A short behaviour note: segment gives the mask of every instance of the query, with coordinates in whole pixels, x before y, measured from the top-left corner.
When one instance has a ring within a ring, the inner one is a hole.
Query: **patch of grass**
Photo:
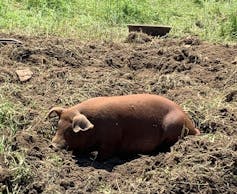
[[[11,181],[13,185],[13,191],[11,192],[20,193],[16,191],[18,191],[22,190],[21,185],[26,185],[30,180],[32,175],[30,169],[29,164],[28,166],[25,160],[25,154],[21,152],[13,152],[7,156],[11,158],[9,161],[9,168],[13,175],[13,179]]]
[[[24,113],[19,111],[20,108],[17,105],[10,101],[4,98],[0,95],[0,139],[0,151],[2,152],[10,149],[9,147],[11,143],[11,139],[19,129],[21,125],[20,117],[21,114],[24,115]],[[1,93],[3,91],[1,90],[0,90]],[[23,110],[22,106],[21,109]]]
[[[102,185],[104,184],[100,185],[99,192],[101,193],[108,194],[112,193],[111,185]],[[118,189],[119,189],[119,188],[117,185]],[[121,192],[120,190],[119,192]]]
[[[12,137],[16,132],[18,123],[15,117],[16,111],[14,108],[13,103],[10,102],[5,99],[1,96],[0,97],[0,137],[0,153],[2,153],[7,150],[9,149],[10,143]],[[8,136],[6,139],[6,135]]]
[[[12,178],[9,183],[9,185],[4,192],[11,193],[20,193],[22,189],[21,185],[25,185],[30,179],[31,175],[30,168],[25,159],[25,151],[21,150],[16,150],[12,149],[12,144],[13,138],[16,133],[19,129],[21,124],[20,119],[20,115],[24,115],[24,109],[21,107],[19,107],[14,103],[4,98],[0,94],[0,154],[4,157],[4,161],[0,161],[0,162],[4,162],[12,176]],[[21,108],[22,112],[19,112],[20,109]]]
[[[172,1],[168,0],[160,0],[156,1],[150,0],[100,0],[91,0],[87,1],[77,0],[68,1],[64,0],[15,0],[11,1],[5,0],[0,1],[0,28],[6,32],[17,32],[27,34],[43,34],[56,35],[68,37],[78,37],[84,40],[93,39],[110,39],[117,40],[123,38],[127,33],[126,23],[140,23],[168,25],[172,26],[171,36],[183,36],[189,34],[199,35],[203,39],[213,41],[235,41],[237,37],[236,33],[237,25],[236,19],[237,1],[233,0],[226,1],[204,0],[185,0],[181,2],[177,0]]]
[[[198,97],[198,101],[195,101],[191,99],[183,102],[181,105],[184,109],[187,112],[191,115],[195,122],[198,128],[199,128],[203,129],[205,133],[220,131],[224,133],[230,134],[234,133],[234,131],[233,127],[231,127],[232,122],[228,120],[228,116],[226,115],[230,115],[237,111],[237,110],[234,106],[227,102],[225,102],[226,94],[221,91],[218,91],[214,89],[204,89],[204,91],[209,91],[207,96],[204,97],[200,96]],[[194,110],[196,112],[194,112],[190,110]]]
[[[63,162],[63,160],[60,156],[56,154],[54,154],[50,155],[47,159],[47,162],[48,160],[51,164],[51,165],[59,167],[62,166]]]
[[[4,152],[4,149],[5,145],[4,147],[5,143],[5,137],[3,134],[0,138],[0,154]]]
[[[0,128],[4,130],[5,127],[6,129],[6,127],[10,129],[13,134],[16,132],[17,128],[17,122],[14,117],[15,113],[15,111],[13,107],[13,104],[9,103],[11,102],[5,101],[1,101],[0,104]]]
[[[234,12],[232,13],[226,18],[225,19],[226,22],[221,25],[220,30],[220,35],[221,37],[225,37],[229,35],[230,36],[234,38],[232,39],[236,39],[237,35],[237,11],[235,14]]]

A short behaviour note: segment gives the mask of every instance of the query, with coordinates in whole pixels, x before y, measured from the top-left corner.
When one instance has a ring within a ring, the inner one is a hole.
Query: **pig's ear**
[[[93,128],[94,126],[87,118],[86,116],[82,114],[80,114],[76,115],[73,119],[72,126],[74,132],[76,133],[80,131],[86,131]]]
[[[49,117],[54,113],[58,114],[56,115],[60,117],[62,113],[65,109],[61,107],[55,107],[53,108],[52,108],[49,112],[47,116],[47,119]]]

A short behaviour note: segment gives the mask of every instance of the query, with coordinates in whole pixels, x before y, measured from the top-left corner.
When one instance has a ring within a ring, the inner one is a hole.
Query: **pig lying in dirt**
[[[55,107],[50,110],[49,116],[55,111],[59,117],[58,128],[55,136],[52,141],[52,146],[59,148],[67,147],[80,152],[85,152],[98,151],[98,159],[105,159],[115,154],[120,155],[138,153],[150,153],[160,149],[167,148],[174,144],[180,138],[186,135],[196,135],[200,134],[200,131],[194,127],[193,123],[179,106],[173,102],[161,96],[148,94],[138,94],[134,95],[107,97],[99,97],[90,99],[72,107],[68,108]]]

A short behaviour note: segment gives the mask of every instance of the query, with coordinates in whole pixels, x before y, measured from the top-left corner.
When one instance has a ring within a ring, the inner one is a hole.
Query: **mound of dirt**
[[[13,153],[22,153],[26,155],[24,167],[21,172],[22,176],[17,180],[13,180],[14,168],[10,168],[10,160],[14,160],[18,166],[22,165],[18,155],[10,157],[6,152],[0,159],[0,192],[12,192],[16,187],[23,193],[125,193],[236,193],[237,178],[237,102],[236,98],[237,78],[237,66],[233,62],[237,55],[237,45],[230,45],[212,44],[201,41],[196,37],[187,37],[179,39],[166,38],[162,39],[152,39],[135,34],[130,35],[125,43],[103,42],[88,42],[84,43],[74,39],[66,39],[54,37],[31,37],[2,34],[0,36],[19,39],[23,44],[8,44],[0,45],[0,89],[1,95],[10,100],[22,109],[22,113],[16,117],[19,130],[11,141],[11,149]],[[163,95],[180,104],[202,131],[202,135],[198,137],[187,137],[174,145],[170,152],[157,154],[152,156],[142,155],[127,159],[115,158],[101,163],[88,156],[76,155],[70,151],[62,150],[55,150],[50,147],[50,142],[55,132],[54,129],[58,118],[45,119],[48,111],[52,106],[70,106],[92,97],[130,94],[143,92]],[[27,69],[32,73],[29,79],[22,82],[16,72],[21,69]],[[7,130],[2,130],[1,134],[8,136]]]
[[[143,33],[131,32],[130,32],[126,40],[125,39],[125,43],[139,43],[144,44],[142,43],[150,42],[152,41],[152,37],[151,37],[148,35]]]

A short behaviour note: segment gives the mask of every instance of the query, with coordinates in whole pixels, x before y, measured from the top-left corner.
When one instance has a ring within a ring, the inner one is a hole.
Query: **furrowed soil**
[[[237,45],[226,45],[203,42],[196,37],[154,39],[141,34],[130,34],[124,42],[84,42],[74,39],[66,39],[55,37],[30,37],[11,34],[0,34],[0,37],[17,38],[22,44],[1,43],[0,48],[0,86],[1,96],[13,103],[18,112],[13,118],[18,120],[18,129],[14,137],[9,140],[11,152],[25,153],[24,168],[19,174],[26,172],[25,178],[17,179],[14,169],[10,167],[10,161],[14,160],[17,166],[22,166],[21,161],[8,153],[3,151],[0,158],[0,184],[2,193],[13,192],[16,188],[21,193],[108,193],[237,193]],[[93,159],[92,155],[87,156],[75,155],[70,151],[52,149],[49,145],[55,132],[57,121],[56,117],[46,119],[47,112],[54,106],[60,106],[67,107],[81,102],[92,97],[122,95],[136,93],[151,93],[165,96],[181,105],[202,132],[201,136],[189,136],[179,140],[168,152],[151,155],[139,155],[128,159],[120,158],[115,158],[102,162]],[[20,81],[15,70],[23,70],[27,68],[33,73],[27,81]],[[1,129],[1,135],[11,138],[6,130]]]

